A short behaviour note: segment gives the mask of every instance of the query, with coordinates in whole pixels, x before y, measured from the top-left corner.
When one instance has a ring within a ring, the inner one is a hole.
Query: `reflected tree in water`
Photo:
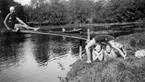
[[[49,46],[47,44],[43,44],[48,42],[46,41],[49,41],[49,37],[45,36],[41,37],[43,36],[38,36],[36,39],[38,40],[34,40],[37,42],[34,44],[38,45],[35,47],[35,51],[33,52],[35,52],[34,57],[37,62],[38,62],[39,66],[46,66],[47,64],[48,59],[49,61],[48,49],[49,51]]]
[[[63,37],[56,37],[48,36],[50,37],[46,36],[44,36],[42,37],[41,35],[37,37],[35,41],[35,43],[37,46],[35,47],[35,51],[33,52],[35,52],[34,56],[36,61],[38,62],[40,66],[46,66],[49,60],[51,61],[52,60],[56,59],[61,56],[68,54],[72,54],[70,55],[78,53],[79,47],[80,46],[74,43],[78,43],[80,41],[78,40],[70,39],[65,41],[61,38]]]
[[[0,54],[1,52],[0,57],[0,66],[6,68],[4,67],[8,67],[16,65],[19,60],[20,62],[20,56],[19,58],[20,54],[19,56],[19,51],[18,51],[21,46],[21,44],[24,40],[24,38],[19,38],[15,39],[16,37],[12,35],[5,35],[4,37],[6,38],[1,39],[0,42],[1,47],[0,48]]]

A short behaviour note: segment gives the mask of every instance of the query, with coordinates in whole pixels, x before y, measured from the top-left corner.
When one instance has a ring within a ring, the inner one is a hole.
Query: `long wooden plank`
[[[100,23],[96,24],[98,23],[94,24],[70,24],[57,26],[56,24],[56,26],[52,25],[51,27],[51,25],[47,26],[41,26],[41,29],[49,29],[47,30],[51,29],[55,29],[68,28],[84,28],[97,27],[101,26],[105,28],[109,28],[109,26],[123,26],[130,25],[128,26],[133,25],[138,25],[143,23],[137,22],[126,22],[124,23],[102,23],[98,24]]]
[[[24,33],[37,34],[48,35],[61,36],[72,38],[84,40],[87,40],[87,38],[76,36],[67,34],[55,33],[47,32],[37,31],[25,30],[21,30],[18,32]]]
[[[64,33],[77,33],[83,30],[82,29],[82,28],[78,29],[68,31],[64,31]]]

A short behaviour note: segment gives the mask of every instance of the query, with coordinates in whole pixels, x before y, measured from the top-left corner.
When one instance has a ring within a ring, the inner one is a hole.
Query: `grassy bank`
[[[128,55],[129,58],[124,60],[123,58],[119,58],[111,60],[110,60],[103,62],[94,62],[91,64],[86,64],[84,59],[82,62],[81,60],[76,61],[72,66],[72,67],[71,71],[67,74],[66,80],[69,82],[145,82],[145,58],[143,58],[139,59],[134,57],[134,52],[139,49],[141,49],[145,47],[145,38],[144,40],[145,33],[137,33],[133,34],[129,34],[131,35],[117,37],[117,39],[116,40],[122,43],[127,51]]]

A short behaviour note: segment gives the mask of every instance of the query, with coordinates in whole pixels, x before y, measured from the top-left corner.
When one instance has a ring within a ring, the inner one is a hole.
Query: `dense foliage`
[[[29,16],[27,17],[32,19],[28,21],[34,21],[52,24],[66,24],[70,23],[74,24],[79,23],[94,23],[111,22],[130,22],[139,20],[143,20],[145,15],[145,1],[143,0],[101,0],[97,2],[94,2],[94,0],[71,0],[67,1],[59,0],[49,0],[52,2],[46,2],[45,0],[39,1],[41,0],[32,0],[33,3],[31,3],[32,5],[28,7],[28,6],[24,8],[28,8],[25,10],[30,12],[28,12]]]
[[[0,0],[0,9],[2,13],[1,14],[3,15],[0,15],[1,16],[4,18],[9,11],[8,10],[9,6],[14,4],[19,6],[18,15],[22,17],[24,20],[24,17],[27,17],[27,22],[36,22],[41,24],[41,23],[57,25],[68,24],[87,23],[102,23],[121,22],[128,22],[139,21],[143,21],[145,16],[145,1],[143,0],[104,0],[96,1],[96,2],[93,0],[67,0],[69,1],[63,0],[49,0],[49,3],[48,0],[31,0],[31,5],[28,5],[22,6],[19,4],[15,2],[12,1],[14,0]],[[24,14],[23,10],[24,10],[26,14]]]

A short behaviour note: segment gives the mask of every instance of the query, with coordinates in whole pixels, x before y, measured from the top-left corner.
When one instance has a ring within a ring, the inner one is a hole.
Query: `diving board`
[[[17,32],[23,33],[34,34],[50,35],[57,36],[60,36],[72,38],[84,40],[86,40],[88,39],[80,35],[78,36],[73,35],[64,33],[60,33],[48,32],[37,31],[27,30],[21,30]]]

